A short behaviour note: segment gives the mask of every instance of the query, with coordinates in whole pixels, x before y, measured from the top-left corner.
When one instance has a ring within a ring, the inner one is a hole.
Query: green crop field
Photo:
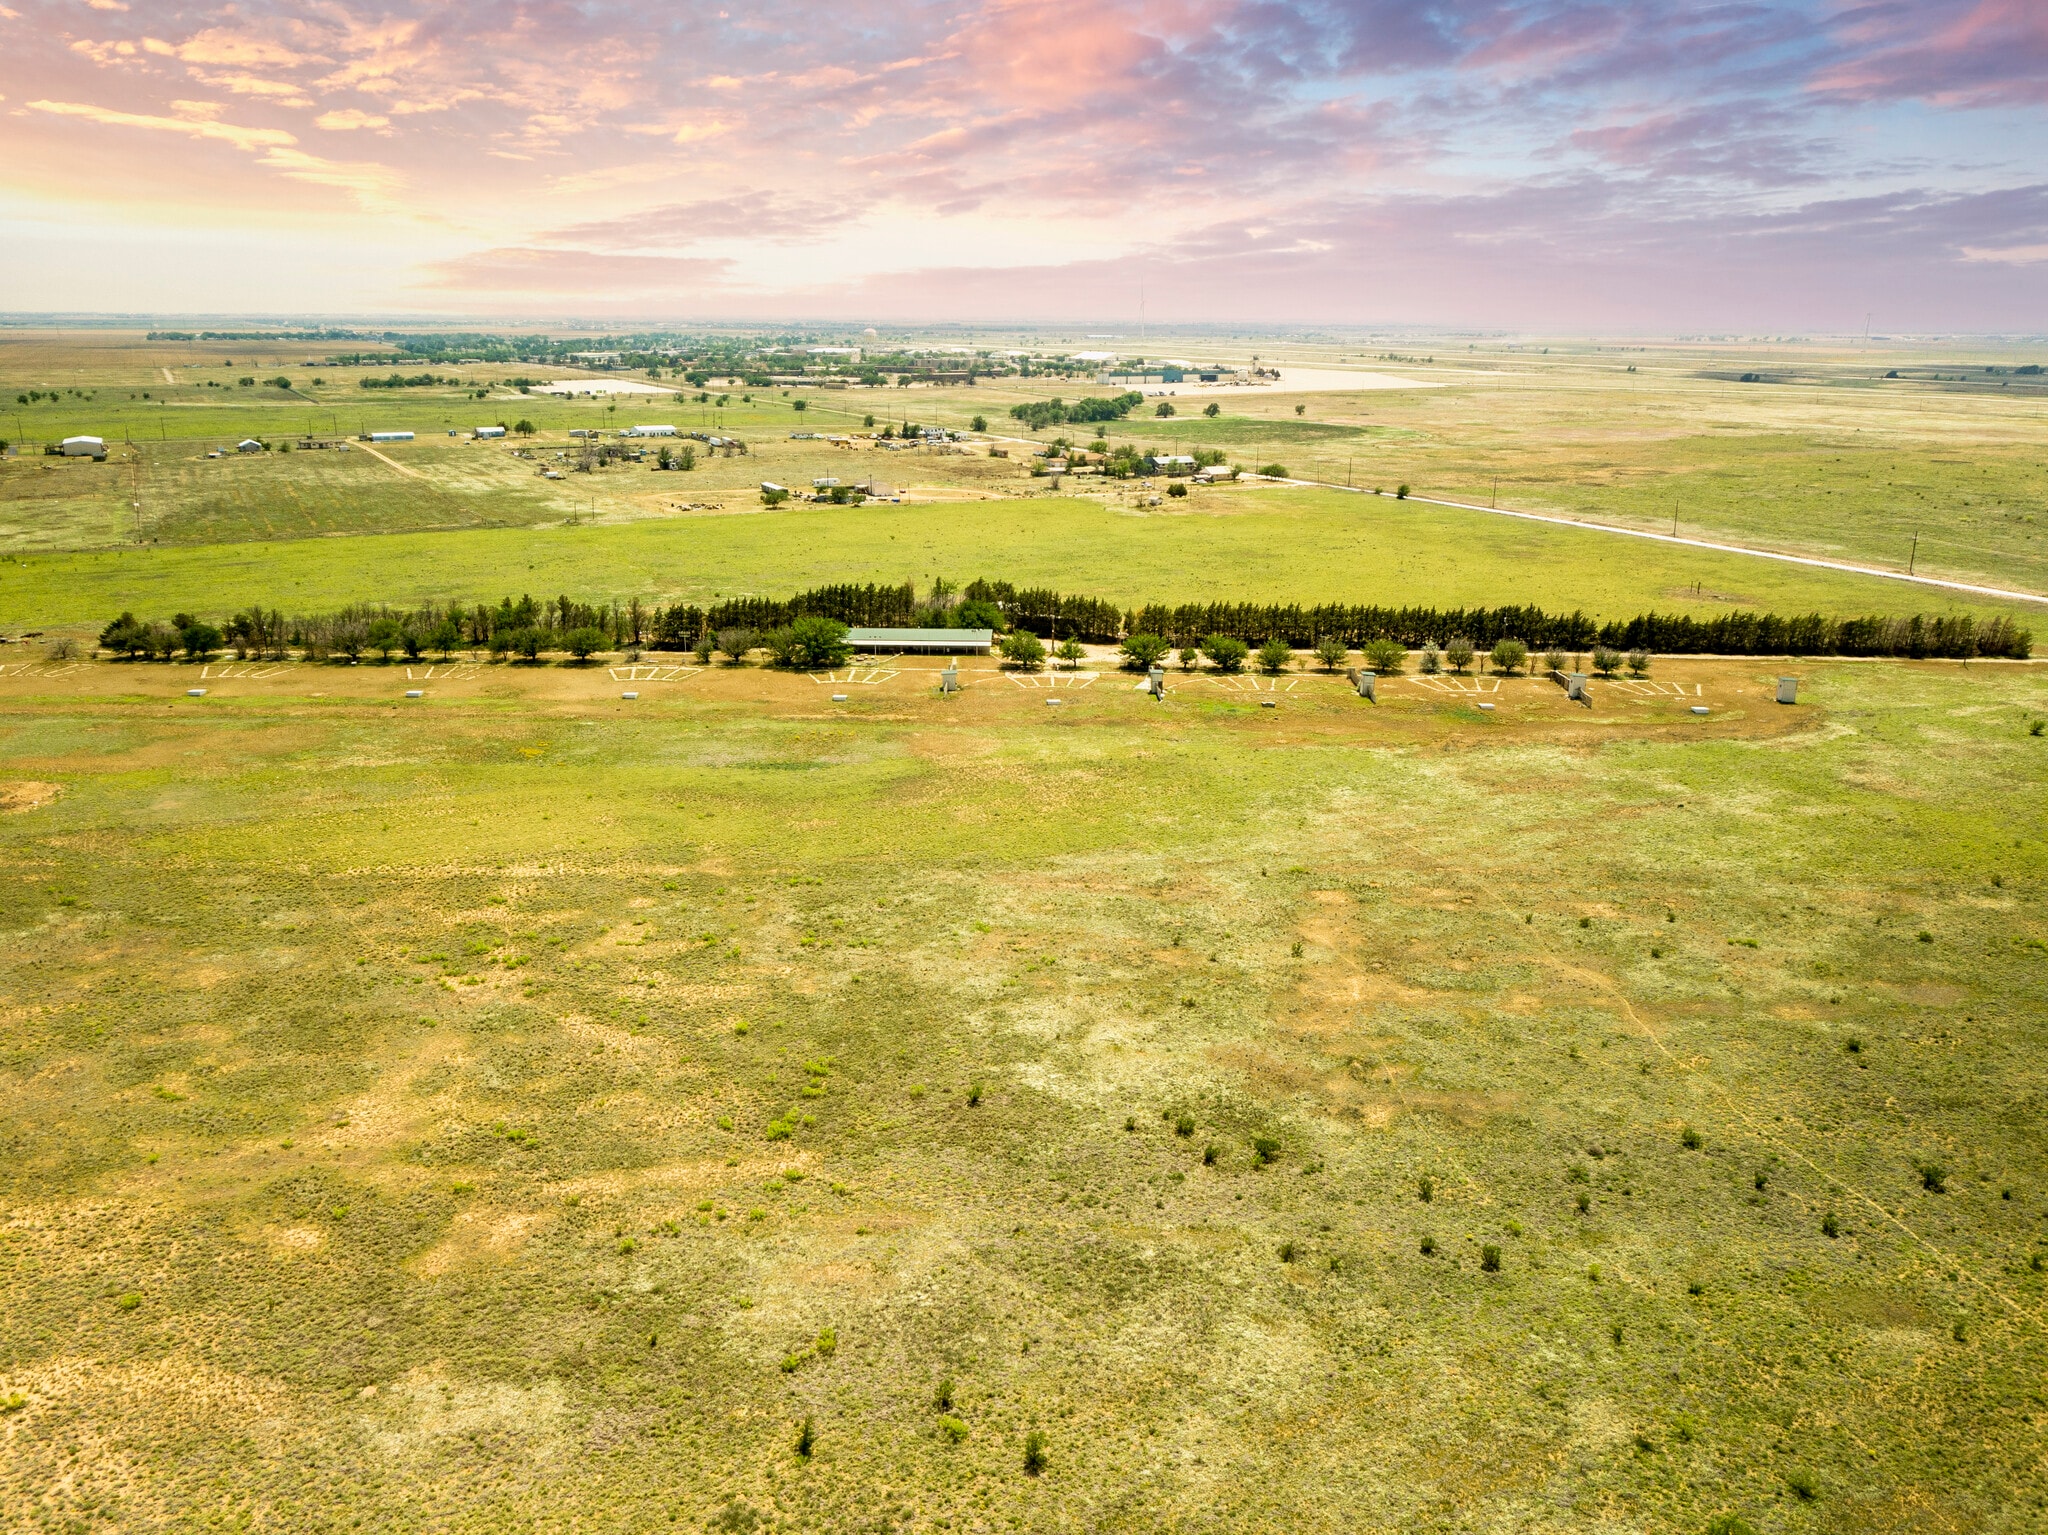
[[[2048,1518],[2041,1467],[2048,1164],[2040,1131],[2048,859],[2048,687],[2032,666],[1835,663],[1806,668],[1800,704],[1778,708],[1756,664],[1657,663],[1647,684],[1599,684],[1587,709],[1542,680],[1388,681],[1376,709],[1325,677],[1177,677],[1160,705],[1116,679],[1028,686],[977,663],[951,701],[919,670],[821,682],[796,674],[464,666],[409,681],[403,667],[122,666],[103,662],[0,673],[0,1037],[1,1491],[21,1529],[1699,1530],[1728,1513],[1763,1531],[2020,1531]]]

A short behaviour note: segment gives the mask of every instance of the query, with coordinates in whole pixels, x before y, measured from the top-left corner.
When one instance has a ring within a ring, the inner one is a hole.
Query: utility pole
[[[1672,536],[1676,539],[1678,532],[1679,498],[1674,497],[1674,509],[1672,529]]]
[[[1913,535],[1911,550],[1909,554],[1909,575],[1914,574],[1917,558],[1917,541],[1918,537],[1917,533]]]

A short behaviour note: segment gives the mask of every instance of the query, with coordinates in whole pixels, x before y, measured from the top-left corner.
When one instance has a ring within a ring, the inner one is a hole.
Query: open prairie
[[[2026,664],[1807,664],[1797,706],[1773,704],[1770,664],[1667,661],[1574,705],[1548,680],[1402,676],[1366,705],[1336,677],[1173,675],[1157,704],[1112,669],[1016,676],[970,660],[951,699],[924,662],[807,675],[620,661],[591,667],[11,664],[0,675],[0,994],[5,1006],[0,1468],[10,1528],[1700,1530],[1725,1513],[1766,1531],[2024,1531],[2042,1523],[2048,1166],[2040,1133],[2048,855],[2048,683]]]

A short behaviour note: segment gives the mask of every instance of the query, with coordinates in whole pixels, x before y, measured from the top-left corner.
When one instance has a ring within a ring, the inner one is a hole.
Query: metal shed
[[[987,654],[993,646],[993,630],[983,629],[851,628],[848,635],[848,643],[859,653],[908,653],[931,654],[960,653]]]

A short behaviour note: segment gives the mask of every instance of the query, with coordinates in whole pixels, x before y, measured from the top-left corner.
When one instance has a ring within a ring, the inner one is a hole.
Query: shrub
[[[1405,499],[1409,496],[1410,488],[1408,484],[1404,482],[1399,485],[1396,492],[1396,499]]]
[[[1202,640],[1200,650],[1218,669],[1228,673],[1235,673],[1241,669],[1249,653],[1249,646],[1243,641],[1231,636],[1220,634],[1211,634]]]
[[[1257,472],[1262,476],[1278,479],[1285,479],[1292,478],[1284,465],[1274,462],[1261,467]]]
[[[1795,1470],[1786,1476],[1787,1485],[1797,1498],[1803,1501],[1815,1501],[1818,1496],[1818,1488],[1810,1473],[1803,1470]]]
[[[1213,419],[1219,416],[1220,412],[1220,406],[1213,402],[1204,407],[1203,415],[1208,418]]]
[[[1472,665],[1476,652],[1472,641],[1462,636],[1454,636],[1445,646],[1445,659],[1455,672],[1461,674]]]
[[[1433,643],[1425,643],[1419,657],[1419,670],[1426,675],[1436,675],[1442,670],[1442,655]]]
[[[785,664],[800,668],[830,667],[842,664],[851,653],[847,641],[848,626],[833,619],[817,615],[806,615],[795,619],[785,632],[788,636],[785,654],[782,658]]]
[[[1077,640],[1070,637],[1059,644],[1054,653],[1058,659],[1064,662],[1071,668],[1076,668],[1086,656],[1085,647]]]
[[[1293,651],[1284,639],[1274,637],[1266,640],[1261,646],[1257,654],[1259,664],[1266,672],[1276,674],[1286,669],[1293,659]]]
[[[984,416],[977,414],[971,419],[970,430],[978,433],[987,431],[987,422]],[[869,418],[869,424],[872,425],[872,418]]]
[[[1582,1215],[1589,1213],[1591,1200],[1589,1192],[1581,1191],[1575,1196],[1575,1203],[1578,1213]]]
[[[967,1095],[967,1103],[971,1106],[978,1106],[982,1101],[984,1094],[984,1089],[982,1083],[976,1082],[970,1086]]]
[[[1435,1185],[1433,1177],[1425,1175],[1418,1180],[1418,1196],[1422,1202],[1433,1202]]]
[[[1044,1434],[1036,1429],[1027,1433],[1023,1456],[1023,1469],[1027,1475],[1035,1477],[1043,1472],[1047,1464]]]
[[[1482,1272],[1497,1273],[1501,1268],[1501,1257],[1500,1248],[1493,1244],[1487,1244],[1482,1247],[1480,1266]]]
[[[692,648],[696,660],[700,666],[709,666],[713,660],[715,649],[715,638],[707,633],[699,635]]]
[[[1193,1115],[1184,1111],[1177,1116],[1174,1122],[1175,1133],[1182,1138],[1191,1138],[1196,1128],[1196,1122]]]
[[[132,1311],[140,1307],[142,1300],[141,1294],[134,1292],[128,1292],[121,1295],[116,1302],[118,1308],[124,1311]]]
[[[1175,480],[1168,485],[1166,493],[1170,498],[1185,498],[1188,494],[1188,487],[1183,481]]]
[[[1034,670],[1043,663],[1046,653],[1045,647],[1036,636],[1025,630],[1020,629],[1004,636],[1000,642],[1000,652],[1006,661],[1028,670]]]
[[[1348,646],[1340,639],[1325,635],[1317,640],[1313,652],[1326,671],[1333,672],[1344,663],[1348,656]]]
[[[731,663],[736,665],[743,662],[748,652],[755,648],[759,638],[755,631],[747,628],[730,628],[719,631],[715,642],[718,651],[726,656]]]
[[[816,1441],[816,1432],[813,1418],[808,1415],[802,1421],[795,1444],[795,1449],[798,1456],[807,1459],[812,1456]]]
[[[1368,666],[1377,673],[1388,675],[1398,675],[1405,669],[1406,649],[1399,642],[1385,638],[1371,640],[1364,646],[1363,655]]]
[[[1171,647],[1164,638],[1156,634],[1139,633],[1128,636],[1122,643],[1122,651],[1125,665],[1135,669],[1147,669],[1159,663],[1169,654]]]
[[[954,1382],[949,1378],[942,1378],[934,1388],[933,1407],[937,1410],[943,1412],[951,1411],[954,1406]]]
[[[1633,650],[1628,654],[1627,661],[1628,668],[1633,675],[1640,677],[1646,675],[1650,668],[1650,656],[1644,650]]]
[[[1176,415],[1176,410],[1172,402],[1162,401],[1155,406],[1155,417],[1162,418],[1170,418]]]
[[[1519,640],[1505,639],[1500,641],[1491,649],[1490,660],[1496,671],[1512,674],[1526,663],[1528,653],[1526,645]]]
[[[1916,1169],[1920,1176],[1924,1190],[1936,1193],[1945,1193],[1947,1189],[1947,1173],[1942,1164],[1932,1161],[1926,1161],[1919,1164]]]
[[[593,626],[582,626],[568,632],[563,639],[564,647],[579,661],[586,660],[593,654],[608,647],[608,637],[600,630]]]
[[[1710,1522],[1706,1530],[1706,1535],[1757,1535],[1755,1528],[1746,1521],[1732,1514],[1718,1516]]]
[[[1205,1146],[1203,1154],[1203,1163],[1206,1167],[1215,1165],[1221,1156],[1221,1149],[1216,1143],[1211,1143]]]
[[[1553,672],[1564,672],[1571,658],[1564,652],[1557,649],[1550,649],[1544,653],[1543,662],[1546,669]]]
[[[937,1427],[940,1433],[949,1443],[956,1444],[963,1442],[969,1435],[968,1425],[961,1419],[948,1415],[941,1415],[937,1421]]]
[[[1437,1250],[1437,1243],[1433,1236],[1425,1236],[1420,1240],[1419,1251],[1426,1256],[1434,1255]]]
[[[1823,1216],[1821,1223],[1821,1230],[1824,1235],[1831,1239],[1838,1237],[1840,1230],[1839,1220],[1832,1211]]]
[[[1254,1138],[1252,1144],[1255,1166],[1264,1166],[1269,1165],[1277,1160],[1282,1149],[1279,1140],[1269,1136],[1259,1136]]]
[[[1176,656],[1183,671],[1193,671],[1200,661],[1201,649],[1199,642],[1190,642],[1180,646]]]
[[[1298,1255],[1297,1245],[1291,1240],[1282,1242],[1278,1250],[1278,1255],[1281,1262],[1292,1264]]]
[[[1701,1149],[1702,1139],[1700,1134],[1695,1128],[1688,1125],[1682,1129],[1680,1139],[1685,1148],[1691,1150]]]
[[[1619,653],[1604,646],[1598,646],[1593,651],[1592,660],[1594,668],[1602,677],[1611,677],[1622,664],[1622,658]]]

